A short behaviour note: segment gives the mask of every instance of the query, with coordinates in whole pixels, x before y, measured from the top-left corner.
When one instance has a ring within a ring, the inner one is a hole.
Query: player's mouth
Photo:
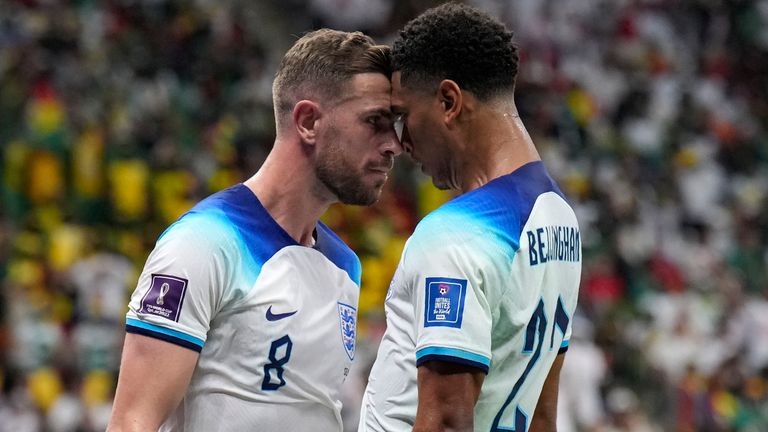
[[[380,163],[368,166],[368,170],[376,173],[380,173],[386,175],[390,172],[393,166],[393,161],[391,158]]]
[[[371,175],[381,179],[383,181],[384,181],[388,178],[389,170],[381,169],[369,169],[368,171]]]
[[[390,169],[382,167],[378,168],[369,168],[369,171],[386,175],[389,173]]]

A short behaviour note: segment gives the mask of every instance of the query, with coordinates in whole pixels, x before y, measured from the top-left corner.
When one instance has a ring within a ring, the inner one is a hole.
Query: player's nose
[[[381,151],[385,154],[390,154],[393,156],[397,156],[403,152],[403,146],[398,137],[393,127],[393,130],[388,133],[382,145]]]

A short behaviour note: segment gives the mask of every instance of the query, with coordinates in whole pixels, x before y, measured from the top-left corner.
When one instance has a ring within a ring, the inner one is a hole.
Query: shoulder
[[[348,273],[349,276],[359,287],[361,278],[361,264],[359,259],[355,252],[339,237],[331,229],[321,222],[317,223],[317,242],[315,248],[330,260],[334,265]]]
[[[232,198],[237,188],[233,187],[219,192],[208,197],[198,203],[164,231],[158,239],[158,245],[166,242],[170,242],[193,247],[206,248],[214,246],[220,247],[229,243],[227,240],[231,240],[236,237],[237,231],[227,213],[227,204]]]
[[[438,250],[455,249],[459,251],[478,253],[491,252],[495,254],[501,252],[506,255],[513,255],[520,248],[520,237],[524,227],[541,196],[550,196],[559,201],[565,202],[562,192],[548,174],[542,163],[538,161],[528,164],[507,175],[495,179],[482,187],[453,199],[425,217],[418,225],[409,242],[410,249],[431,253]]]
[[[238,184],[208,197],[196,205],[163,233],[160,240],[171,234],[174,238],[185,237],[195,240],[202,247],[213,248],[236,261],[245,259],[258,269],[282,248],[296,244],[272,218],[253,193],[244,184]]]
[[[159,237],[157,243],[158,246],[169,243],[196,248],[209,248],[227,244],[227,239],[232,239],[235,235],[234,229],[228,221],[223,213],[212,211],[197,213],[188,213],[167,228]]]

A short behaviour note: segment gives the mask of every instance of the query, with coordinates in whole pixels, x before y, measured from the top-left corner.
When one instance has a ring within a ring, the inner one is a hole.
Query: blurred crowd
[[[573,337],[561,378],[559,431],[768,431],[768,0],[476,0],[470,2],[502,19],[515,31],[522,62],[515,98],[522,117],[549,168],[576,209],[581,225],[585,260],[579,310],[573,321]],[[119,362],[127,300],[149,251],[162,230],[203,197],[247,178],[262,162],[274,139],[270,85],[278,60],[299,34],[321,26],[364,31],[387,44],[406,21],[437,2],[428,0],[108,0],[0,0],[0,381],[0,431],[103,431],[109,416]],[[349,432],[356,429],[356,411],[384,324],[382,302],[404,242],[420,218],[452,196],[437,189],[402,156],[380,202],[371,208],[333,206],[323,218],[360,254],[363,265],[356,371],[348,379],[345,414]]]

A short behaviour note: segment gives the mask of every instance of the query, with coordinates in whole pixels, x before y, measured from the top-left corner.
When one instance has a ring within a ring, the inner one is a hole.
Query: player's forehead
[[[401,71],[396,71],[392,74],[391,83],[391,104],[393,112],[406,112],[407,108],[406,103],[404,99],[406,95],[403,94],[403,90],[401,82]]]
[[[385,75],[378,73],[360,73],[353,76],[346,85],[344,91],[344,96],[338,101],[337,106],[343,106],[344,109],[351,109],[364,111],[375,110],[384,110],[389,111],[390,106],[391,84],[389,80]]]
[[[392,84],[391,103],[392,111],[396,114],[406,114],[413,110],[417,104],[424,102],[424,94],[413,89],[402,85],[401,76],[401,72],[397,71],[392,74]]]

